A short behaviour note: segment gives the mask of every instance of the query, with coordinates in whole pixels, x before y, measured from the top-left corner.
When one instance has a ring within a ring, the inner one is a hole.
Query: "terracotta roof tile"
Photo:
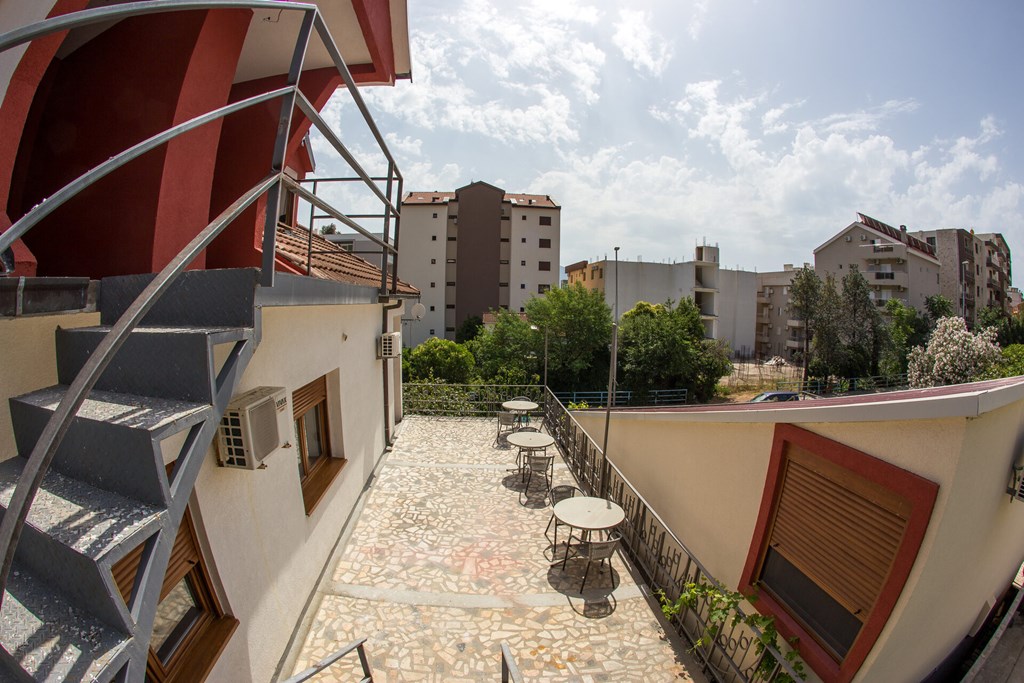
[[[299,227],[278,226],[276,241],[277,256],[295,267],[298,272],[305,273],[307,267],[308,239],[312,239],[311,275],[319,278],[363,286],[380,287],[381,273],[380,268],[365,260],[340,248],[323,237]],[[398,295],[415,296],[420,293],[417,288],[399,279],[397,289]],[[387,284],[391,284],[390,276]]]

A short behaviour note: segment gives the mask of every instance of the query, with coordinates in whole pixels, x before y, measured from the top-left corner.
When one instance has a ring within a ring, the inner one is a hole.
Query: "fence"
[[[906,374],[895,376],[876,376],[853,378],[810,378],[806,380],[783,381],[777,382],[775,386],[776,390],[793,391],[802,391],[822,395],[832,395],[852,393],[865,393],[881,391],[892,391],[909,388]]]
[[[545,424],[582,490],[588,494],[609,499],[623,507],[626,516],[621,528],[623,549],[652,588],[663,591],[668,600],[675,601],[690,584],[720,585],[677,537],[615,466],[605,458],[602,451],[556,396],[542,387],[475,385],[405,384],[406,412],[430,415],[460,415],[471,416],[494,415],[495,405],[517,393],[536,398],[543,407]],[[742,622],[747,617],[739,606],[730,606],[725,611],[705,597],[685,606],[670,620],[678,633],[688,640],[705,673],[718,683],[783,683],[801,678],[785,657],[773,647],[761,644],[761,631]],[[467,412],[455,412],[461,405]]]
[[[614,406],[641,405],[681,405],[686,403],[688,398],[688,389],[670,389],[668,390],[654,390],[643,392],[628,390],[618,390],[614,392]],[[555,396],[564,403],[576,403],[585,402],[591,407],[608,405],[608,391],[571,391],[569,392],[555,392]]]

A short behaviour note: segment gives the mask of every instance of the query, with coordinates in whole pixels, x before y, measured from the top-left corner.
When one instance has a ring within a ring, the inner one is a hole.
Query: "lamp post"
[[[965,260],[960,264],[962,265],[961,274],[962,281],[961,284],[962,293],[961,300],[961,309],[962,315],[966,321],[967,316],[966,313],[966,290],[967,286],[966,281],[966,270],[970,260]]]
[[[615,317],[612,328],[611,353],[609,374],[608,393],[604,434],[602,448],[602,453],[607,463],[607,449],[611,407],[614,400],[616,387],[617,352],[618,288],[618,255],[619,247],[615,247],[616,264],[615,273]],[[602,478],[600,494],[603,498],[607,482]]]
[[[544,333],[544,338],[543,383],[544,387],[547,388],[548,353],[548,331],[545,326]],[[530,329],[536,331],[540,331],[539,327],[531,324]]]

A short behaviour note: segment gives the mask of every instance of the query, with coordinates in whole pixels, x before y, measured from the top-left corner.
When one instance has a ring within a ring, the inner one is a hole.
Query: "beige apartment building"
[[[638,302],[662,303],[670,299],[675,302],[691,297],[700,310],[706,338],[726,341],[734,353],[742,357],[754,355],[754,319],[756,312],[755,296],[757,287],[756,274],[752,272],[720,268],[719,246],[703,244],[695,247],[694,260],[672,264],[637,261],[618,261],[578,262],[565,267],[569,285],[580,283],[589,289],[602,291],[608,304],[615,310],[618,297],[617,317],[628,311]]]
[[[805,332],[805,325],[803,321],[791,318],[789,311],[789,291],[793,278],[800,269],[790,264],[785,264],[782,271],[757,273],[756,353],[758,358],[767,359],[778,356],[790,361],[797,361],[797,351],[802,351]]]
[[[457,328],[470,316],[479,316],[500,308],[522,313],[529,298],[559,285],[559,262],[560,208],[548,195],[512,194],[485,182],[477,181],[451,192],[409,192],[403,200],[401,232],[403,277],[422,291],[423,319],[405,319],[406,346],[415,346],[431,337],[454,339]]]
[[[882,307],[891,299],[896,299],[923,312],[926,298],[940,293],[940,272],[942,263],[936,255],[935,247],[923,240],[909,234],[904,225],[898,229],[863,214],[858,214],[859,220],[846,227],[814,250],[815,270],[821,278],[831,272],[840,282],[854,266],[863,274],[871,288],[871,296],[877,306]]]

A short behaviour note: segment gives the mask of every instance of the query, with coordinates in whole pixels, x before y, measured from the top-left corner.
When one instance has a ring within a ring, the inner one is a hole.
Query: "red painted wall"
[[[25,139],[22,146],[31,145],[31,155],[15,166],[12,188],[20,188],[21,196],[9,198],[13,218],[106,158],[197,113],[221,106],[226,102],[238,54],[252,15],[247,9],[221,12],[199,11],[137,17],[120,22],[61,61],[53,61],[47,76],[53,84],[32,106],[38,117],[36,139]],[[153,151],[103,179],[34,228],[25,241],[39,260],[39,275],[87,275],[93,278],[122,273],[150,272],[161,268],[207,221],[218,126],[209,125]]]

